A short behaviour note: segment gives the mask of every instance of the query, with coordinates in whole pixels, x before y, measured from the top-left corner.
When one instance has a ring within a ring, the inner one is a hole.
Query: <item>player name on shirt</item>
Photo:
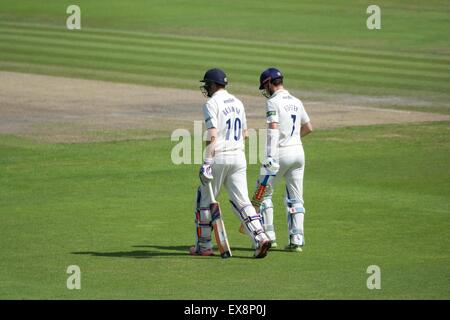
[[[222,111],[225,116],[226,116],[231,113],[237,113],[239,115],[241,111],[240,108],[236,108],[233,106],[229,106],[225,107]],[[229,100],[233,100],[234,101],[233,99],[229,99]],[[225,102],[228,100],[224,101]]]
[[[294,105],[285,105],[284,108],[286,112],[290,112],[293,111],[297,112],[298,110],[298,106]]]

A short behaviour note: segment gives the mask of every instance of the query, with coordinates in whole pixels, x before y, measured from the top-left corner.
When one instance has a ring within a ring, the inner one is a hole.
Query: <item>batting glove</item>
[[[212,159],[208,158],[204,160],[204,162],[200,169],[199,175],[200,181],[203,185],[207,185],[209,182],[213,180],[211,165],[212,165]]]
[[[267,157],[262,163],[262,166],[261,171],[263,175],[269,174],[272,175],[276,175],[279,169],[280,165],[271,157]]]

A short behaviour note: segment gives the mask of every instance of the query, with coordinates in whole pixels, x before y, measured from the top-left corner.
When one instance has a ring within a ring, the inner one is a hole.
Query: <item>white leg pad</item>
[[[211,213],[209,208],[201,208],[196,211],[195,215],[196,233],[196,250],[201,251],[212,248],[211,235],[212,226],[211,225]]]
[[[276,240],[275,229],[274,230],[273,217],[273,212],[274,212],[272,200],[270,199],[264,199],[261,204],[260,211],[262,218],[263,227],[266,233],[272,242]]]
[[[286,199],[287,209],[287,215],[288,227],[289,243],[292,244],[299,245],[303,246],[305,242],[304,239],[304,216],[305,210],[299,200],[291,199]]]
[[[254,247],[257,247],[259,242],[263,240],[267,240],[268,238],[264,231],[261,221],[262,218],[261,215],[257,214],[254,208],[251,204],[245,205],[243,208],[239,209],[234,203],[230,201],[232,205],[233,210],[238,217],[245,226],[247,234],[249,235],[252,240]]]

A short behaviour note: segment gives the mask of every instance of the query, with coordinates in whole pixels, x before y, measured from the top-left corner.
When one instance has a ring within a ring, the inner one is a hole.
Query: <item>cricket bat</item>
[[[268,185],[271,177],[273,177],[273,175],[265,175],[262,181],[259,185],[254,194],[251,200],[251,202],[255,209],[257,213],[259,213],[262,200],[266,191]]]
[[[223,219],[222,218],[221,210],[219,204],[216,200],[213,192],[211,183],[208,183],[208,188],[210,196],[211,201],[210,205],[210,209],[212,220],[212,226],[214,231],[216,242],[218,246],[219,251],[222,258],[228,258],[232,256],[231,250],[229,244]]]

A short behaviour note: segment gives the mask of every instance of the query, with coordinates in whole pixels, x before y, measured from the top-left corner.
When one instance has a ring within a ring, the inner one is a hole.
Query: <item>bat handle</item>
[[[214,203],[216,202],[214,194],[212,187],[212,186],[211,182],[208,182],[208,188],[210,196],[211,202]]]

